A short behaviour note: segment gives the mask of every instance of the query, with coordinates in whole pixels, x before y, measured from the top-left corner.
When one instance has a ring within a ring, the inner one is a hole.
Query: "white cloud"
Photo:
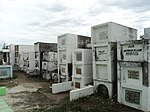
[[[86,35],[90,36],[91,31],[90,30],[91,26],[105,22],[109,21],[113,21],[127,26],[133,27],[138,29],[140,34],[138,35],[143,35],[143,28],[150,26],[149,18],[150,20],[150,13],[149,8],[150,2],[145,0],[121,0],[123,1],[115,0],[110,0],[112,1],[107,0],[103,1],[104,0],[2,0],[0,6],[0,41],[1,43],[5,42],[9,44],[14,43],[19,44],[17,43],[24,44],[32,44],[37,41],[52,42],[57,42],[57,35],[59,35],[67,32],[72,33]]]

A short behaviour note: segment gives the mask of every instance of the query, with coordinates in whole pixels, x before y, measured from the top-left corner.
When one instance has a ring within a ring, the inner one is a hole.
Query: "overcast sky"
[[[90,28],[94,25],[103,23],[111,21],[115,22],[131,27],[138,29],[139,35],[143,35],[143,28],[150,27],[150,0],[0,0],[0,43],[15,44],[32,44],[37,41],[48,42],[57,42],[57,36],[65,33],[69,33],[80,34],[90,36],[91,34]]]

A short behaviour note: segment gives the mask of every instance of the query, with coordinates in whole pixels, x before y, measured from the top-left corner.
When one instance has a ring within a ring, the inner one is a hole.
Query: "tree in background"
[[[5,44],[7,43],[4,43],[2,49],[8,49],[8,45]]]

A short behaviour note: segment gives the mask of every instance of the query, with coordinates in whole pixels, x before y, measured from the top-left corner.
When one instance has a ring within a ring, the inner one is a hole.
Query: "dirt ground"
[[[127,107],[112,101],[112,100],[103,98],[97,94],[71,102],[69,100],[69,92],[62,93],[58,94],[53,94],[52,95],[50,85],[51,87],[52,82],[48,81],[36,76],[29,76],[22,72],[15,72],[14,75],[14,79],[0,80],[0,86],[6,86],[7,88],[7,94],[4,98],[9,105],[10,105],[14,112],[140,112],[140,111]]]

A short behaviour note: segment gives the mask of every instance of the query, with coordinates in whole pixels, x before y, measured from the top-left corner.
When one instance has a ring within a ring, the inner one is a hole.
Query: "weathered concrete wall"
[[[55,51],[56,53],[57,49],[57,44],[55,43],[39,43],[39,51],[42,52],[49,51],[54,52]]]
[[[94,87],[90,85],[88,86],[87,86],[83,88],[70,91],[70,101],[76,100],[83,97],[90,95],[94,93]]]
[[[72,89],[72,81],[68,81],[70,82],[56,83],[58,84],[52,84],[52,93],[58,93],[68,91]]]

